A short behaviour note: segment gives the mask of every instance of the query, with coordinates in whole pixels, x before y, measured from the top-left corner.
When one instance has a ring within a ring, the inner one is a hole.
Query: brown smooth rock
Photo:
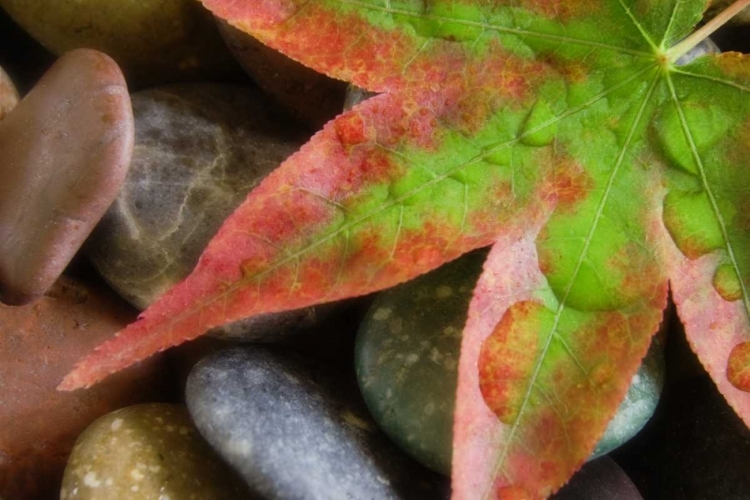
[[[114,199],[124,180],[132,154],[134,131],[130,100],[122,74],[112,59],[99,52],[81,49],[71,52],[60,58],[32,90],[0,124],[0,277],[0,301],[9,304],[24,304],[42,295],[60,274]]]
[[[77,437],[95,419],[113,410],[137,403],[162,400],[171,389],[171,380],[166,375],[163,355],[116,374],[92,389],[70,392],[57,392],[56,387],[78,359],[135,319],[137,312],[105,287],[62,276],[47,295],[33,304],[20,307],[0,306],[0,437],[0,497],[15,500],[55,498],[58,494],[66,461]]]
[[[2,68],[0,68],[0,121],[17,105],[19,98],[18,93],[12,81]]]
[[[110,55],[121,67],[131,88],[145,88],[171,82],[233,80],[243,73],[223,42],[213,21],[213,17],[197,0],[141,0],[137,1],[99,0],[0,0],[0,9],[5,9],[10,16],[42,45],[57,55],[79,48],[95,49]]]
[[[347,83],[330,78],[311,69],[262,44],[260,41],[223,21],[218,19],[219,29],[227,45],[232,51],[236,58],[260,88],[272,96],[296,117],[301,119],[316,130],[320,128],[328,121],[341,113]]]

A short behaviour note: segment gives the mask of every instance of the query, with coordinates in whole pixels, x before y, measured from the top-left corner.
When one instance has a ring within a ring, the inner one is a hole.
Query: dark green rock
[[[401,448],[432,469],[446,474],[450,472],[452,423],[461,335],[474,285],[481,271],[484,254],[475,252],[407,284],[382,293],[376,299],[360,327],[355,349],[357,377],[364,399],[379,425]]]
[[[473,288],[480,274],[485,252],[474,252],[408,283],[384,292],[377,297],[361,325],[356,342],[356,366],[358,381],[366,403],[381,428],[404,450],[415,458],[436,471],[449,475],[452,450],[452,425],[461,337]],[[629,439],[640,430],[654,412],[663,385],[664,367],[662,350],[655,344],[637,374],[624,401],[596,449],[595,456],[605,454]]]

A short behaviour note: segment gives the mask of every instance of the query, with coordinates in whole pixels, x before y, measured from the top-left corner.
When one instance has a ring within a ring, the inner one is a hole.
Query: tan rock
[[[108,500],[117,499],[140,500],[189,500],[223,500],[252,498],[247,487],[228,466],[223,463],[200,435],[190,419],[185,406],[166,404],[144,404],[118,410],[98,419],[78,439],[66,469],[60,494],[60,500]]]
[[[13,500],[40,500],[57,496],[65,464],[77,436],[96,418],[121,407],[141,402],[160,400],[172,388],[165,373],[162,355],[115,375],[92,389],[70,392],[57,392],[56,387],[78,359],[134,319],[137,313],[107,288],[62,276],[45,297],[30,305],[20,307],[0,306],[0,436],[0,497]]]
[[[19,98],[18,93],[12,81],[2,68],[0,68],[0,121],[17,105]]]
[[[59,55],[76,48],[92,48],[108,54],[121,66],[131,88],[142,88],[165,83],[187,81],[217,81],[242,75],[241,70],[222,41],[209,12],[196,0],[142,0],[136,1],[100,0],[0,0],[0,7],[6,10],[14,20],[50,51]]]

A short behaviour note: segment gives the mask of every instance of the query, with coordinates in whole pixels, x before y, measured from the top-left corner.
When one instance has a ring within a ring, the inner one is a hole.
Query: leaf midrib
[[[640,105],[639,110],[632,123],[627,137],[623,144],[598,206],[590,228],[585,240],[584,246],[579,255],[574,271],[558,304],[552,327],[546,336],[543,346],[536,359],[533,371],[528,383],[527,389],[518,412],[510,428],[507,439],[503,442],[503,449],[495,467],[493,477],[497,477],[498,473],[503,470],[515,436],[525,412],[553,339],[559,335],[557,331],[558,325],[566,306],[569,295],[583,263],[607,202],[615,180],[619,172],[639,124],[644,115],[647,105],[653,94],[659,79],[658,72],[654,77]],[[568,348],[567,350],[584,374],[589,375]],[[486,491],[483,500],[490,499],[492,491]],[[657,67],[653,66],[646,69],[652,71]]]
[[[745,311],[746,317],[750,318],[750,298],[747,287],[739,266],[735,253],[734,248],[730,240],[726,222],[719,208],[716,197],[712,190],[706,174],[704,165],[688,123],[679,99],[672,79],[671,74],[667,74],[667,81],[671,99],[677,111],[680,120],[680,124],[684,135],[689,144],[691,153],[696,163],[701,183],[709,199],[712,211],[720,228],[724,242],[724,246],[741,287],[743,304]]]
[[[464,169],[483,161],[488,157],[498,152],[516,145],[528,136],[533,134],[587,108],[640,77],[653,68],[648,66],[615,85],[601,92],[585,102],[539,125],[524,132],[513,139],[482,152],[471,160],[463,163],[427,182],[380,206],[375,210],[343,225],[314,242],[292,253],[287,254],[285,258],[276,262],[260,272],[248,275],[228,286],[219,294],[212,295],[195,308],[187,309],[183,313],[173,316],[166,327],[166,332],[171,332],[176,324],[190,316],[221,300],[225,300],[236,292],[256,282],[260,287],[260,279],[293,261],[298,261],[303,256],[318,247],[385,211],[403,203],[411,197],[452,176]],[[128,350],[134,350],[139,342],[146,341],[145,337],[138,340]],[[258,237],[252,233],[251,237]],[[349,238],[347,237],[347,249]]]
[[[558,35],[547,34],[518,28],[514,28],[483,22],[440,16],[432,14],[418,13],[406,10],[373,4],[357,0],[333,0],[341,4],[354,6],[369,10],[383,12],[416,19],[423,19],[488,30],[517,35],[580,45],[648,58],[653,58],[654,53],[642,50],[630,49],[614,45]],[[650,39],[646,38],[647,42],[652,45]]]

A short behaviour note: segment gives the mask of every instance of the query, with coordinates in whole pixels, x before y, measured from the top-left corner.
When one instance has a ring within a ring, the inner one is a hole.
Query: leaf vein
[[[551,330],[547,335],[543,345],[537,357],[527,390],[520,408],[511,425],[505,445],[496,465],[495,477],[501,467],[503,467],[510,451],[510,447],[520,426],[522,417],[531,398],[535,382],[539,376],[547,354],[551,345],[552,339],[556,337],[559,323],[566,306],[567,299],[585,258],[607,201],[616,177],[624,160],[625,156],[634,136],[638,125],[645,112],[646,107],[655,89],[658,78],[658,73],[653,79],[648,90],[632,123],[627,137],[619,154],[601,199],[576,265],[566,288],[565,293],[559,302]],[[486,492],[483,498],[487,500],[491,496],[491,492]]]
[[[669,74],[667,80],[672,100],[677,110],[680,121],[681,127],[690,147],[691,153],[696,163],[702,185],[705,190],[710,202],[713,211],[720,228],[725,244],[725,249],[740,284],[746,316],[750,319],[750,298],[745,281],[741,278],[743,275],[740,270],[733,246],[730,240],[726,222],[718,206],[715,194],[713,192],[707,178],[704,165],[680,102],[673,82]]]

